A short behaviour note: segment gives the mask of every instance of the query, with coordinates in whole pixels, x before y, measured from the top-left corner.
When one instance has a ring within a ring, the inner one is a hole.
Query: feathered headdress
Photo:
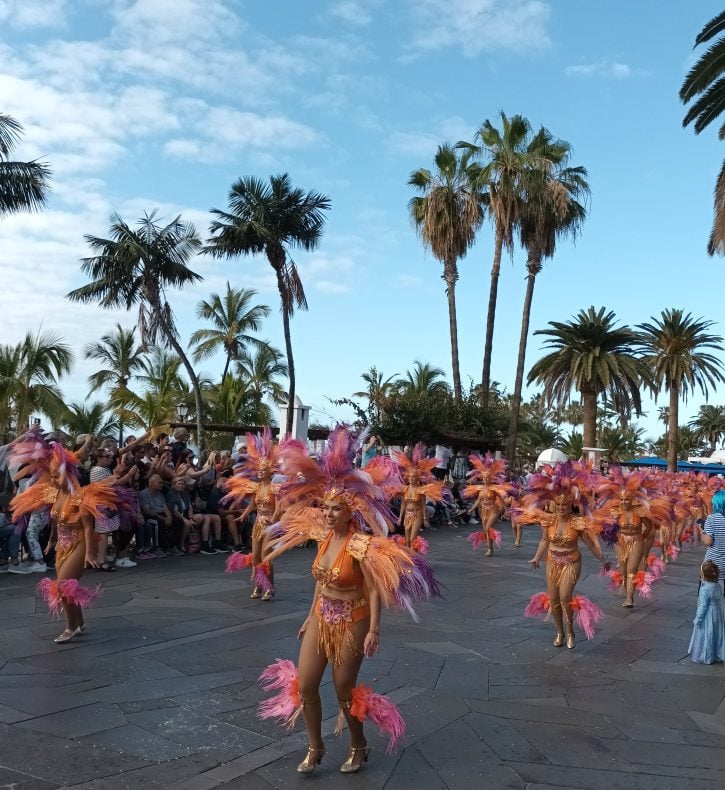
[[[592,470],[591,464],[586,462],[566,461],[553,466],[544,465],[538,473],[532,475],[527,485],[527,490],[522,499],[522,503],[525,509],[542,508],[547,503],[562,497],[573,506],[577,506],[583,514],[588,513],[593,499],[593,494],[598,482],[598,476]]]
[[[478,454],[471,454],[468,460],[472,467],[467,476],[471,482],[494,483],[499,484],[505,482],[505,475],[507,463],[504,459],[495,460],[490,453],[486,453],[485,457],[481,458]]]
[[[626,473],[620,466],[614,466],[609,468],[607,477],[602,479],[597,488],[597,494],[604,499],[620,497],[624,494],[630,494],[632,499],[639,499],[645,502],[653,495],[658,492],[659,487],[656,481],[649,473],[642,471],[633,471]]]
[[[410,459],[405,453],[398,451],[393,451],[393,459],[400,469],[401,475],[406,482],[416,479],[421,484],[425,484],[435,480],[432,471],[437,462],[435,458],[427,458],[425,445],[421,442],[415,445],[411,454]]]
[[[58,442],[45,440],[38,429],[27,433],[20,439],[13,443],[8,456],[8,466],[15,480],[26,478],[38,480],[44,477],[57,479],[59,487],[69,492],[79,487],[77,472],[79,461],[76,455],[69,451]]]
[[[247,477],[260,478],[265,472],[272,474],[279,471],[280,447],[274,443],[270,427],[265,427],[261,434],[246,433],[246,458],[240,465],[238,472]]]
[[[367,527],[373,533],[386,535],[394,517],[388,508],[386,490],[395,480],[398,472],[390,459],[382,457],[362,470],[356,469],[353,462],[360,443],[347,426],[338,426],[330,434],[327,445],[318,462],[294,445],[282,449],[283,468],[289,481],[282,485],[280,492],[284,505],[291,507],[313,506],[326,500],[339,499],[349,507],[359,528]]]

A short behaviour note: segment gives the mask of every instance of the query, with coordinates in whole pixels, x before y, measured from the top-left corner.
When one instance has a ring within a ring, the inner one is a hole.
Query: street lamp
[[[188,406],[182,402],[177,405],[177,411],[179,422],[184,422],[188,412]]]

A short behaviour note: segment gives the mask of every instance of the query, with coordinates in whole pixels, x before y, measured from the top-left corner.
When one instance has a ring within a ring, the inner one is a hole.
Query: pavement
[[[430,533],[430,558],[447,588],[444,600],[419,606],[419,624],[396,612],[384,612],[379,657],[364,662],[359,679],[393,698],[407,721],[405,745],[394,755],[385,755],[385,742],[368,727],[373,753],[360,774],[344,777],[337,771],[347,752],[347,737],[334,737],[335,697],[328,674],[322,689],[327,755],[313,777],[301,777],[294,772],[307,742],[300,723],[293,734],[256,717],[255,706],[264,697],[256,680],[262,668],[277,658],[297,658],[296,632],[310,606],[312,549],[296,549],[277,561],[278,599],[269,603],[250,600],[247,578],[223,573],[225,556],[154,559],[114,574],[88,573],[86,583],[103,582],[106,591],[87,616],[88,632],[65,646],[51,641],[62,629],[32,592],[40,576],[0,576],[0,787],[16,790],[159,788],[179,790],[298,788],[465,788],[627,790],[706,790],[725,787],[725,668],[691,664],[686,655],[695,607],[700,548],[686,548],[656,589],[653,600],[626,611],[597,574],[598,565],[587,552],[578,591],[598,602],[608,613],[592,642],[580,636],[573,650],[552,647],[553,625],[521,616],[530,594],[544,589],[544,574],[527,567],[539,537],[536,528],[525,531],[523,548],[514,549],[507,523],[502,525],[505,543],[492,559],[472,550],[465,538],[470,529],[441,529]]]

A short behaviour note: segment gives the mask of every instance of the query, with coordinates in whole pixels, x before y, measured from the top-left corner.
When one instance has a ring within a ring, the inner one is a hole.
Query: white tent
[[[553,465],[558,463],[568,461],[567,456],[559,450],[555,448],[550,448],[543,451],[538,457],[536,463],[536,469],[541,468],[544,464]]]

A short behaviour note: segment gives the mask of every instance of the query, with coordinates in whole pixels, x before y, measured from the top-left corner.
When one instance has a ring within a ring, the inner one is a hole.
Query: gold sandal
[[[321,764],[322,759],[325,753],[325,746],[318,748],[308,747],[307,754],[297,767],[297,772],[303,774],[309,774],[313,773],[317,765]]]
[[[365,746],[363,747],[351,747],[347,758],[340,768],[340,772],[348,774],[358,772],[361,768],[363,763],[368,761],[369,755],[371,751],[371,747]],[[361,759],[357,759],[359,754],[362,755]]]

